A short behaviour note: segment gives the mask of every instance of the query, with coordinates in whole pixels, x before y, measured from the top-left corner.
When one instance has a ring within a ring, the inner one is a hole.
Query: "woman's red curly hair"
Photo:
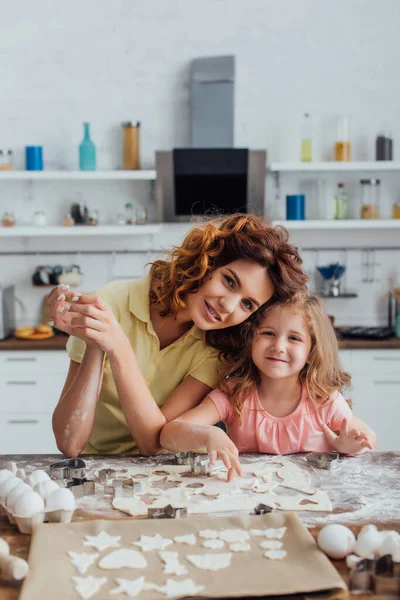
[[[152,288],[150,300],[152,304],[157,304],[161,317],[174,316],[182,309],[186,307],[185,298],[188,294],[197,292],[207,274],[238,259],[245,259],[256,262],[266,268],[273,283],[275,291],[273,300],[282,301],[289,299],[292,295],[305,288],[307,278],[302,268],[302,261],[296,249],[288,243],[288,232],[282,227],[273,227],[267,220],[255,215],[238,213],[233,215],[211,219],[192,228],[188,233],[180,246],[174,246],[166,260],[158,260],[152,263],[150,273]],[[235,327],[228,330],[207,331],[207,341],[222,352],[230,354],[232,342],[236,337]]]

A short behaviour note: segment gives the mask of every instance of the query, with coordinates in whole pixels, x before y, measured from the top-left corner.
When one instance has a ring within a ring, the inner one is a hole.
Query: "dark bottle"
[[[393,160],[393,140],[390,133],[379,132],[376,138],[376,161],[389,161]]]

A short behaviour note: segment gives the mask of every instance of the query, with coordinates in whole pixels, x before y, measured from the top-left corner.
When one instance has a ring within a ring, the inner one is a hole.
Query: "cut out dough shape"
[[[249,539],[249,534],[247,531],[239,529],[229,529],[219,532],[219,539],[223,540],[229,543],[242,542]]]
[[[229,550],[233,552],[245,552],[250,551],[251,547],[250,543],[244,542],[237,542],[229,545]]]
[[[269,540],[266,540],[262,541],[259,545],[259,547],[265,550],[272,550],[281,549],[283,545],[281,541],[273,539]]]
[[[179,576],[187,574],[188,572],[185,566],[179,562],[179,556],[178,552],[164,551],[160,551],[159,554],[160,559],[165,563],[163,573],[167,575],[174,575]]]
[[[141,548],[143,552],[154,550],[163,550],[173,543],[173,540],[168,538],[164,538],[157,533],[153,536],[142,535],[139,542],[133,542],[133,545],[137,545]]]
[[[249,532],[251,536],[258,537],[266,537],[269,539],[282,539],[286,531],[286,527],[282,527],[280,528],[268,528],[263,530],[255,529],[250,529]]]
[[[147,565],[147,560],[138,550],[122,548],[111,552],[101,559],[98,565],[100,568],[108,570],[113,570],[125,567],[138,568],[145,568]]]
[[[182,478],[179,475],[173,474],[172,475],[168,475],[166,481],[169,482],[181,483],[183,482]]]
[[[117,594],[125,594],[131,598],[135,597],[143,590],[144,586],[145,578],[141,576],[140,578],[133,580],[118,578],[115,580],[119,586],[110,591],[110,594],[114,595]]]
[[[213,550],[217,549],[221,549],[225,546],[225,542],[223,540],[217,539],[206,539],[202,544],[203,547],[209,549],[213,549]]]
[[[97,578],[92,576],[85,577],[81,577],[73,576],[72,579],[75,584],[75,588],[80,597],[86,600],[90,598],[99,591],[99,590],[107,581],[106,577],[101,578]]]
[[[286,551],[277,549],[275,550],[268,550],[264,552],[263,556],[271,560],[281,560],[287,555]]]
[[[198,594],[203,590],[204,590],[204,586],[198,585],[191,579],[186,579],[181,581],[177,581],[169,579],[164,586],[156,586],[153,588],[162,593],[168,598],[177,597],[181,597],[194,596]]]
[[[167,492],[166,491],[156,487],[149,487],[144,493],[150,496],[161,496],[165,494]]]
[[[283,510],[296,510],[332,512],[332,504],[326,492],[318,490],[312,495],[306,495],[300,494],[293,496],[288,496],[278,495],[273,492],[270,494],[277,507]]]
[[[85,535],[85,540],[82,545],[94,547],[99,551],[101,551],[111,547],[118,547],[121,536],[110,536],[106,531],[102,531],[96,536]]]
[[[206,539],[216,539],[220,536],[219,535],[218,531],[214,530],[208,530],[210,529],[206,530],[202,530],[198,533],[199,537]]]
[[[69,550],[68,555],[71,559],[71,561],[76,570],[79,575],[84,575],[88,569],[99,556],[99,554],[97,553],[90,554],[86,553],[76,553]]]
[[[151,506],[154,508],[163,508],[170,504],[175,508],[189,507],[191,495],[186,488],[171,488],[166,490],[163,496],[156,499]]]
[[[113,508],[128,514],[132,516],[147,516],[148,512],[149,506],[142,501],[137,498],[131,498],[117,497],[113,499],[112,504]]]
[[[187,534],[189,535],[178,536],[174,537],[174,542],[177,543],[181,543],[191,545],[196,545],[196,536],[193,534]]]
[[[206,554],[187,555],[186,558],[191,564],[200,569],[214,571],[229,567],[231,562],[232,553],[219,553],[221,554],[213,553]]]

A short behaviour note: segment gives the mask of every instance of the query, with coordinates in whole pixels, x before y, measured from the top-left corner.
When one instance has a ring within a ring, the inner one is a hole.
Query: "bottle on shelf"
[[[128,225],[132,225],[134,222],[134,213],[133,204],[128,202],[129,203],[126,203],[124,208],[125,218],[125,223]]]
[[[334,200],[334,220],[343,220],[349,218],[349,197],[347,193],[344,188],[344,183],[339,181],[337,188],[338,188],[335,195]]]
[[[345,162],[351,160],[351,145],[349,139],[349,115],[340,115],[338,118],[338,129],[337,138],[334,147],[334,160],[340,162]]]
[[[392,218],[395,219],[400,219],[400,201],[398,201],[394,203],[392,207]]]
[[[84,125],[84,137],[79,147],[79,166],[80,170],[89,171],[96,170],[96,148],[90,136],[90,124],[86,122],[82,125]]]
[[[373,179],[364,179],[360,180],[361,190],[361,204],[360,219],[379,219],[380,193],[380,179],[371,178]]]
[[[137,122],[136,127],[130,122],[122,123],[123,129],[123,170],[140,170],[140,122]]]
[[[393,136],[388,131],[382,131],[378,133],[376,139],[376,161],[393,161]]]
[[[312,162],[312,127],[311,118],[309,113],[305,113],[303,117],[302,131],[301,138],[301,162]]]

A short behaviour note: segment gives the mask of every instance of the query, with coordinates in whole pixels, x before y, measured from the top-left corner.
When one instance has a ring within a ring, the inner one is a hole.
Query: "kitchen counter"
[[[400,339],[395,337],[382,340],[360,339],[339,339],[339,345],[340,349],[360,349],[369,350],[386,349],[400,349]]]
[[[0,341],[0,350],[10,351],[19,350],[23,351],[30,350],[65,350],[65,348],[68,336],[63,334],[58,334],[51,338],[44,340],[24,340],[18,339],[13,336]]]

